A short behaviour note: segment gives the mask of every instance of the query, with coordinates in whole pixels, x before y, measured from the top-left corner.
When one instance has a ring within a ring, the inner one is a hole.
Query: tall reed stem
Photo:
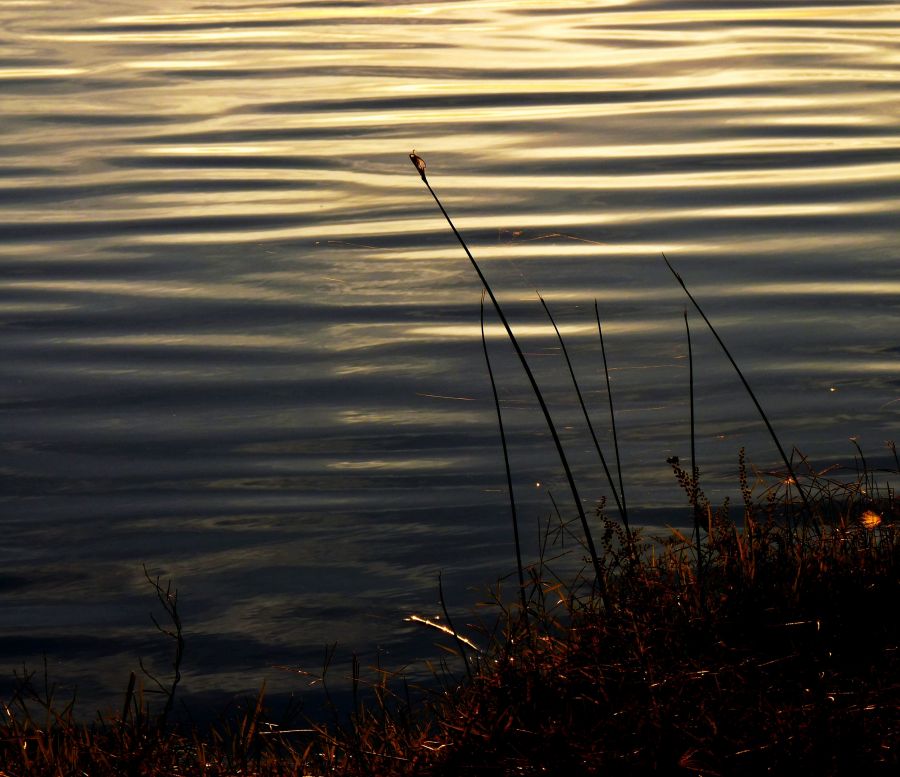
[[[587,410],[565,343],[553,316],[544,298],[538,292],[538,297],[555,331],[575,389],[576,395],[583,413],[588,428],[618,509],[618,510],[627,529],[628,523],[627,515],[614,482],[605,457],[601,448]]]
[[[545,401],[523,352],[491,287],[460,233],[455,226],[439,198],[429,183],[425,173],[425,162],[413,152],[409,155],[411,161],[470,261],[491,301],[525,372],[546,421],[566,476],[576,509],[577,510],[600,592],[606,606],[611,610],[611,604],[606,592],[606,586],[592,534],[587,521],[587,517],[571,470],[560,439]]]
[[[664,261],[708,327],[733,367],[761,417],[783,461],[791,479],[801,497],[808,518],[812,519],[813,513],[806,494],[799,481],[793,467],[780,442],[766,414],[744,375],[716,330],[694,297],[688,289],[683,279],[673,267],[665,255],[663,254]],[[790,529],[791,519],[788,515],[788,524]]]
[[[486,341],[484,322],[484,300],[485,294],[482,290],[480,310],[480,319],[482,344],[496,410],[505,466],[510,505],[519,584],[520,600],[523,616],[527,628],[528,622],[528,610],[525,589],[524,572],[521,551],[517,512],[512,480],[508,449],[499,399]]]
[[[696,457],[696,449],[694,387],[694,377],[692,347],[692,343],[687,311],[685,309],[684,316],[688,349],[689,381],[690,425],[691,471],[691,493],[690,498],[693,511],[694,530],[697,564],[697,577],[698,585],[702,585],[703,566],[702,541],[700,531],[700,510],[698,502],[699,480],[699,469]]]
[[[618,478],[623,520],[626,530],[630,530],[627,509],[626,498],[623,480],[621,461],[615,420],[614,405],[612,397],[609,373],[601,322],[600,320],[598,303],[595,298],[595,314],[597,323],[607,391],[611,428]]]

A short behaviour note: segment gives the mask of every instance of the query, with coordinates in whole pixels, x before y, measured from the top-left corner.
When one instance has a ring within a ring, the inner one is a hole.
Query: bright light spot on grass
[[[882,520],[880,515],[871,510],[867,510],[860,516],[860,521],[865,528],[870,531],[876,529],[881,524]]]
[[[480,649],[470,640],[464,636],[443,625],[436,622],[439,618],[431,619],[414,614],[404,619],[407,622],[411,622],[420,623],[454,637],[464,644],[473,649],[480,652]]]

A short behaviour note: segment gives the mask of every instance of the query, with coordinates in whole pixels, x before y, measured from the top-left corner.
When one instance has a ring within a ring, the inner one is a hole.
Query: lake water
[[[555,2],[155,2],[3,0],[0,5],[0,474],[3,483],[0,671],[47,661],[51,675],[92,705],[116,704],[139,655],[164,666],[167,648],[147,618],[155,602],[140,565],[178,585],[187,635],[185,694],[195,700],[255,689],[266,676],[277,693],[303,690],[304,680],[272,666],[318,668],[328,642],[394,666],[437,655],[430,635],[403,617],[437,614],[437,572],[461,623],[481,588],[514,569],[504,470],[479,336],[479,282],[408,160],[411,149],[425,157],[431,181],[496,289],[530,356],[590,504],[609,494],[576,408],[560,351],[535,294],[540,290],[558,318],[604,446],[609,442],[605,387],[593,312],[595,298],[603,320],[629,503],[637,523],[685,523],[689,514],[665,458],[689,458],[685,298],[660,258],[664,250],[718,326],[788,446],[797,445],[819,466],[853,463],[853,435],[877,466],[898,431],[900,242],[900,3]],[[761,469],[777,465],[777,455],[730,366],[694,316],[699,463],[710,494],[735,492],[740,447]],[[566,487],[544,427],[509,347],[489,313],[489,341],[509,432],[528,559],[536,557],[538,526],[552,512],[548,489],[566,511]]]

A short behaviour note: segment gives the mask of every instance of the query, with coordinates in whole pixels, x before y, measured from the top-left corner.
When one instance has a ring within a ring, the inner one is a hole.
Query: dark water
[[[596,297],[603,317],[630,504],[643,523],[683,523],[684,503],[665,460],[689,455],[684,297],[662,263],[661,250],[678,266],[751,379],[786,445],[798,445],[820,466],[852,462],[854,434],[876,465],[899,428],[900,368],[897,320],[900,279],[900,5],[893,3],[432,2],[0,2],[0,475],[3,485],[0,670],[47,660],[52,677],[79,686],[87,704],[115,703],[140,655],[166,660],[147,614],[154,602],[140,565],[178,585],[188,635],[185,692],[196,697],[254,689],[265,676],[281,691],[302,690],[304,682],[271,666],[317,668],[326,642],[370,656],[380,647],[389,666],[435,654],[431,635],[402,620],[412,612],[435,615],[438,570],[451,603],[463,610],[481,587],[513,569],[504,475],[478,329],[479,283],[406,157],[413,148],[427,159],[429,176],[498,291],[544,385],[588,501],[608,494],[576,412],[560,352],[534,293],[539,289],[557,315],[604,442],[608,442],[604,386],[592,308]],[[695,318],[699,462],[711,495],[732,493],[739,447],[762,469],[776,465],[775,452],[727,363]],[[539,522],[551,513],[547,488],[565,505],[566,489],[539,416],[498,327],[488,330],[509,428],[531,559]]]

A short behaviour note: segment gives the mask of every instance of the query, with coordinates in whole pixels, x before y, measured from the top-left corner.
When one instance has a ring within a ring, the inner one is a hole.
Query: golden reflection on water
[[[249,284],[239,284],[232,281],[219,283],[187,284],[177,281],[162,282],[157,280],[146,281],[67,280],[23,281],[14,280],[7,283],[8,288],[16,290],[78,294],[106,294],[126,297],[200,300],[251,301],[256,300],[279,301],[291,301],[297,298],[288,290]]]
[[[848,360],[838,365],[831,359],[822,359],[818,360],[800,359],[785,363],[774,361],[766,367],[767,371],[787,373],[793,370],[802,370],[825,375],[848,370],[857,380],[859,376],[895,375],[900,374],[900,360],[894,359],[874,359],[866,357],[855,360]],[[871,407],[871,402],[866,402],[867,406]],[[884,409],[887,405],[882,405],[880,409]]]
[[[513,122],[568,119],[572,120],[648,114],[679,114],[695,112],[712,112],[721,113],[781,110],[792,111],[806,107],[814,109],[821,109],[821,98],[804,98],[788,99],[780,97],[754,96],[741,99],[732,97],[710,98],[691,98],[685,83],[686,96],[681,99],[642,101],[624,101],[607,104],[600,100],[596,103],[571,105],[551,103],[545,106],[494,106],[460,109],[453,108],[404,110],[400,108],[382,112],[355,112],[351,109],[342,114],[314,113],[308,117],[309,126],[323,127],[360,126],[383,127],[386,120],[396,120],[411,129],[420,126],[452,124],[507,124]],[[848,109],[858,106],[871,106],[877,110],[885,106],[882,98],[853,91],[834,90],[830,98]],[[759,86],[765,85],[766,81],[760,81]]]
[[[342,460],[329,462],[327,466],[329,469],[344,470],[374,470],[407,471],[444,469],[454,466],[457,462],[450,458],[418,458],[416,459],[376,459]]]
[[[787,282],[775,282],[759,283],[742,286],[738,293],[757,295],[764,298],[768,295],[829,296],[839,297],[843,295],[862,296],[900,295],[900,281],[859,282],[852,279],[826,282],[812,280],[802,280]]]
[[[151,347],[198,348],[220,349],[224,348],[247,349],[274,349],[289,350],[297,347],[296,336],[280,336],[272,334],[258,335],[250,335],[239,332],[224,333],[203,335],[197,334],[155,333],[151,335],[120,335],[85,337],[68,337],[61,340],[64,344],[72,346],[97,347],[111,346],[129,348]]]
[[[34,68],[25,68],[5,67],[0,69],[0,80],[5,79],[56,79],[81,75],[87,72],[85,69],[73,68],[46,67]]]
[[[646,157],[691,156],[713,157],[740,154],[778,153],[821,150],[832,151],[848,148],[857,149],[877,148],[886,149],[900,149],[900,135],[887,134],[876,138],[853,138],[844,140],[830,136],[823,137],[807,136],[796,139],[772,139],[706,140],[663,144],[646,143],[638,145],[619,145],[615,147],[600,145],[577,147],[547,147],[535,149],[519,149],[511,154],[514,158],[527,159],[612,159],[623,158],[638,159]]]
[[[440,181],[444,188],[469,189],[475,190],[488,184],[493,188],[504,189],[530,187],[544,189],[595,189],[606,190],[629,189],[655,189],[738,188],[772,186],[787,189],[806,184],[827,184],[844,182],[850,179],[858,181],[892,180],[900,176],[900,162],[890,162],[862,165],[821,166],[746,170],[737,175],[733,172],[705,172],[661,174],[600,176],[588,175],[561,176],[547,175],[530,179],[509,174],[490,178],[483,176],[450,176]]]
[[[403,336],[426,340],[440,340],[455,339],[472,340],[480,337],[481,328],[475,324],[451,325],[444,324],[438,325],[409,327],[404,330]],[[649,322],[645,320],[640,322],[607,324],[603,332],[612,335],[638,332],[643,333],[664,332],[671,331],[672,322]],[[519,324],[512,327],[517,337],[530,338],[545,338],[552,342],[556,335],[551,324]],[[588,337],[597,338],[597,323],[575,324],[566,324],[557,322],[557,326],[564,339],[569,340]],[[485,336],[491,339],[504,340],[508,337],[504,328],[499,325],[490,325],[485,327]]]
[[[280,7],[272,10],[264,10],[244,8],[226,9],[208,8],[202,12],[190,13],[166,13],[126,15],[107,17],[98,20],[98,24],[119,27],[133,25],[167,26],[196,24],[225,26],[251,22],[270,22],[274,27],[295,21],[323,20],[331,22],[346,19],[359,22],[360,9],[351,5],[345,6],[328,2],[318,6],[310,4]],[[426,4],[415,5],[371,4],[365,10],[366,18],[418,18],[441,11],[453,11],[453,3],[443,3],[430,6]],[[463,3],[456,7],[483,9],[497,5],[496,3]]]
[[[639,2],[301,2],[251,6],[241,0],[49,3],[0,1],[0,243],[5,370],[0,471],[27,496],[34,527],[87,527],[80,552],[101,570],[53,575],[109,591],[103,568],[124,579],[122,549],[160,536],[172,542],[146,551],[167,564],[177,543],[191,552],[171,566],[209,601],[221,602],[223,581],[249,579],[246,598],[201,616],[198,630],[231,635],[250,627],[263,643],[305,645],[311,624],[330,620],[315,608],[285,624],[303,586],[256,596],[271,567],[328,569],[321,548],[376,577],[371,589],[381,602],[396,602],[391,575],[413,563],[421,590],[433,585],[432,567],[409,555],[390,565],[382,556],[420,532],[430,546],[483,527],[464,517],[492,486],[495,448],[477,318],[478,283],[406,157],[413,147],[428,160],[429,177],[492,280],[551,393],[569,391],[555,337],[533,294],[538,287],[558,316],[562,335],[586,352],[597,344],[592,299],[600,301],[632,485],[651,504],[681,504],[683,495],[664,491],[657,465],[684,447],[686,362],[680,325],[685,299],[660,262],[661,251],[672,258],[761,383],[784,436],[835,457],[849,432],[879,440],[896,420],[897,211],[900,207],[900,5],[696,4],[689,8]],[[700,445],[757,445],[755,417],[731,392],[728,365],[705,359]],[[505,406],[523,427],[532,413],[511,372],[504,373]],[[247,675],[225,669],[197,683],[239,690]],[[464,505],[452,526],[435,522],[434,505],[445,498]],[[546,458],[524,443],[518,454],[541,459],[532,482],[552,483]],[[112,551],[105,545],[107,515],[121,516],[122,534]],[[392,539],[361,561],[373,526]],[[504,333],[490,318],[486,333],[500,360]],[[337,628],[346,640],[361,619],[353,610]],[[29,558],[23,577],[61,561]],[[346,607],[346,598],[328,590],[317,601]],[[249,542],[256,530],[278,532],[278,539]]]
[[[427,413],[414,411],[408,408],[390,408],[368,409],[363,405],[352,410],[346,410],[335,413],[334,421],[341,426],[371,426],[393,428],[409,427],[415,429],[425,422],[429,425],[446,428],[464,426],[476,428],[481,421],[467,408],[457,403],[449,404],[445,403],[437,407],[433,403],[427,407]]]

